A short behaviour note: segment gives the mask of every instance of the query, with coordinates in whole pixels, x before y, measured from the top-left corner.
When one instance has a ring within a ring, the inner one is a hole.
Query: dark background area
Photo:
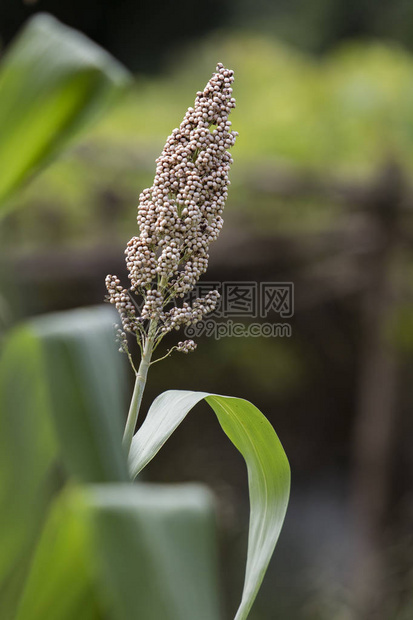
[[[146,2],[130,0],[91,0],[86,3],[79,0],[2,0],[0,7],[0,32],[3,45],[8,43],[29,16],[38,11],[49,12],[68,25],[78,29],[103,46],[132,70],[145,73],[160,72],[174,53],[211,31],[231,28],[253,30],[275,36],[304,50],[318,54],[327,52],[340,42],[356,37],[371,37],[396,41],[411,49],[413,45],[413,4],[408,0],[382,0],[375,2],[368,0],[316,0],[310,3],[303,0],[208,0],[200,4],[187,0]]]

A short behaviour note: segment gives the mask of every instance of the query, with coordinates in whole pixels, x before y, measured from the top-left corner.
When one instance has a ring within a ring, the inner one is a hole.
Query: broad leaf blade
[[[0,618],[13,618],[15,606],[38,532],[46,515],[54,487],[70,476],[83,481],[129,481],[126,459],[121,446],[123,400],[122,363],[113,339],[113,310],[106,306],[43,316],[11,331],[4,340],[0,364]]]
[[[224,431],[243,456],[247,464],[250,499],[250,520],[247,565],[242,599],[235,620],[243,620],[247,617],[260,586],[280,533],[288,504],[290,484],[290,470],[286,455],[273,428],[266,418],[254,405],[242,399],[215,395],[201,392],[179,391],[168,391],[157,397],[151,407],[143,424],[133,439],[129,458],[131,474],[135,477],[155,455],[192,408],[201,400],[205,399],[215,412]]]
[[[54,155],[83,127],[94,117],[116,100],[130,82],[128,72],[106,52],[79,32],[65,26],[49,15],[39,14],[31,19],[4,58],[0,68],[0,162],[2,163],[0,177],[0,213],[5,210],[4,201],[36,170],[43,165]]]
[[[66,491],[59,500],[46,527],[38,548],[16,620],[41,620],[52,615],[54,620],[72,620],[77,617],[88,620],[104,617],[110,620],[191,620],[218,620],[219,616],[216,592],[213,517],[210,495],[202,487],[191,485],[170,486],[118,484],[114,485],[92,485]]]
[[[18,587],[31,545],[47,506],[48,496],[46,481],[56,455],[56,446],[52,427],[41,345],[28,328],[24,327],[14,331],[5,341],[0,362],[0,562],[0,617],[11,617],[10,609],[13,605],[14,592]],[[4,589],[5,582],[9,586]]]
[[[49,617],[55,620],[68,620],[72,618],[82,618],[82,620],[95,620],[104,615],[96,613],[99,606],[94,585],[90,533],[87,510],[82,496],[76,490],[67,490],[59,497],[53,506],[42,533],[20,601],[15,620],[38,620]]]
[[[216,576],[216,555],[214,529],[214,519],[211,496],[204,488],[197,485],[103,485],[92,487],[92,501],[96,548],[100,551],[102,572],[105,588],[112,591],[115,620],[160,620],[215,620],[219,618]]]
[[[112,308],[105,305],[41,316],[31,321],[30,328],[39,339],[43,348],[51,402],[51,408],[59,444],[59,451],[68,472],[78,480],[90,482],[102,482],[125,481],[129,479],[126,460],[121,444],[122,432],[123,390],[124,386],[122,361],[114,341],[113,328],[114,315]]]

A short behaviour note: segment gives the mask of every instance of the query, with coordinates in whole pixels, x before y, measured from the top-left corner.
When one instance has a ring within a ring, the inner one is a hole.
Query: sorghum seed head
[[[238,134],[232,130],[228,116],[236,104],[232,94],[233,73],[218,62],[215,72],[203,90],[197,92],[194,107],[189,107],[179,127],[173,130],[156,162],[156,172],[152,187],[141,191],[138,209],[139,236],[131,238],[125,250],[127,267],[131,283],[130,290],[123,289],[117,276],[107,276],[106,285],[110,302],[115,305],[120,315],[124,332],[134,332],[140,338],[146,320],[156,322],[159,339],[166,333],[181,326],[196,323],[215,308],[219,297],[218,291],[212,291],[203,298],[196,299],[191,308],[188,304],[163,311],[166,305],[192,290],[208,266],[210,244],[217,239],[223,224],[222,214],[229,184],[228,175],[232,159],[228,150],[233,146]],[[144,299],[141,316],[137,317],[131,296],[134,292],[141,294]],[[178,343],[178,351],[189,352],[196,347],[192,340]]]

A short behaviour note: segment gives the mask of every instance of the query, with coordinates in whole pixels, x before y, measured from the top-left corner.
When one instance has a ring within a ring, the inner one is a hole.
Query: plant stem
[[[126,450],[127,454],[129,454],[131,444],[134,433],[139,412],[146,383],[148,370],[150,365],[153,350],[156,327],[156,322],[153,321],[150,326],[143,350],[141,360],[135,381],[134,389],[126,423],[123,439],[123,444]]]
[[[156,332],[158,323],[158,319],[154,319],[150,322],[147,335],[144,341],[141,360],[138,371],[136,374],[135,384],[126,424],[123,439],[123,444],[128,456],[129,454],[131,445],[138,417],[144,391],[146,384],[148,370],[151,363],[151,359],[155,343]],[[163,275],[158,284],[158,289],[163,292],[168,282],[168,277]]]

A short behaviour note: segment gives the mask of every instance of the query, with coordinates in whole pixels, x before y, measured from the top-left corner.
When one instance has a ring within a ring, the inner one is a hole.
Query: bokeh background
[[[413,4],[405,0],[351,1],[228,0],[159,2],[54,0],[2,0],[0,7],[0,37],[3,51],[29,16],[44,10],[93,38],[135,73],[136,81],[132,92],[67,153],[39,175],[14,200],[18,207],[0,227],[1,278],[8,291],[14,320],[51,311],[100,304],[105,296],[104,276],[114,272],[126,279],[122,249],[135,232],[138,193],[152,184],[154,162],[168,136],[220,60],[235,71],[233,126],[240,134],[233,152],[232,182],[222,236],[212,249],[208,281],[289,281],[295,285],[295,311],[291,338],[252,338],[200,339],[196,354],[173,357],[152,369],[144,405],[168,388],[198,389],[239,396],[254,402],[272,421],[291,461],[292,493],[286,523],[251,620],[345,620],[355,617],[394,620],[413,618],[413,543],[411,525],[413,513],[412,389],[413,357],[412,249],[413,235]],[[210,411],[201,407],[180,428],[146,471],[150,481],[204,481],[217,497],[224,604],[229,618],[236,605],[242,584],[248,514],[245,465],[222,434]]]

